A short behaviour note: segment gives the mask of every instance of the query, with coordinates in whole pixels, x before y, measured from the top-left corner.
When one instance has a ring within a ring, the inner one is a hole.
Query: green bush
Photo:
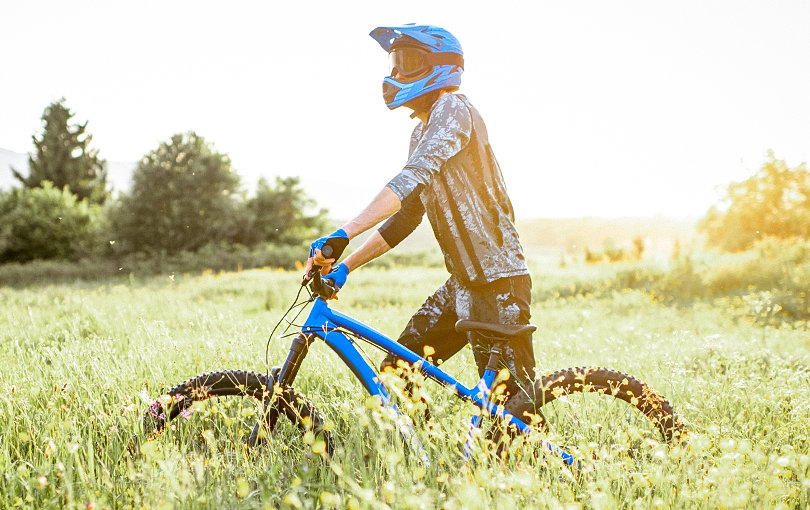
[[[237,242],[251,247],[263,243],[271,243],[279,245],[297,245],[312,241],[324,233],[328,227],[325,209],[317,209],[315,201],[306,195],[300,184],[300,177],[277,177],[274,185],[270,185],[266,179],[261,178],[258,183],[255,196],[247,200],[242,209],[243,218],[239,221]]]
[[[7,193],[0,194],[0,263],[11,262],[24,262],[37,259],[73,259],[100,249],[102,245],[100,234],[103,217],[100,206],[90,204],[85,200],[77,202],[76,197],[67,189],[55,189],[51,183],[46,181],[41,188],[14,189]]]
[[[248,199],[240,190],[240,178],[227,155],[216,151],[213,144],[193,132],[177,134],[143,157],[133,175],[132,193],[123,195],[111,212],[111,220],[117,252],[121,254],[143,253],[162,262],[167,254],[185,260],[214,259],[226,253],[235,260],[242,258],[268,259],[263,243],[296,247],[319,237],[327,229],[326,210],[316,208],[315,202],[305,194],[297,177],[277,178],[273,185],[261,178],[254,197]],[[275,264],[289,266],[289,257],[285,255],[280,259],[275,256],[268,258]],[[212,245],[217,246],[196,257],[188,254]],[[224,262],[215,261],[213,265],[229,265]],[[224,248],[224,244],[232,244],[232,248]]]
[[[238,271],[244,269],[269,267],[291,270],[296,268],[296,262],[300,263],[304,261],[308,252],[308,247],[303,245],[274,245],[267,243],[250,248],[238,244],[218,243],[211,243],[196,251],[183,251],[167,256],[152,256],[136,253],[123,258],[120,263],[123,271],[141,274],[179,274],[191,272],[214,271]]]
[[[445,267],[444,259],[438,250],[393,250],[365,265],[371,267],[390,269],[401,267],[418,267],[441,268]]]
[[[699,225],[699,229],[706,234],[709,245],[731,252],[739,252],[749,249],[759,240],[769,237],[784,239],[810,236],[810,173],[804,163],[790,169],[784,161],[776,159],[773,152],[769,150],[766,160],[758,172],[743,182],[730,183],[726,196],[717,206],[713,206]]]
[[[810,320],[810,242],[798,238],[784,239],[766,238],[754,244],[751,249],[737,256],[725,258],[723,262],[706,270],[703,279],[710,295],[714,297],[727,296],[746,296],[751,300],[767,301],[771,306],[771,311],[778,306],[778,314],[787,318],[801,320]]]
[[[239,200],[238,191],[240,179],[227,156],[216,151],[213,145],[193,132],[177,134],[143,157],[133,175],[133,187],[130,193],[122,196],[112,215],[112,222],[118,249],[125,252],[166,253],[172,254],[184,251],[195,251],[210,242],[229,241],[234,228],[234,222]]]
[[[810,321],[810,242],[798,238],[788,239],[766,238],[755,243],[751,249],[739,254],[720,254],[712,252],[682,255],[666,264],[646,261],[634,263],[626,262],[608,265],[582,265],[556,271],[548,271],[534,276],[533,297],[535,301],[581,296],[614,297],[616,293],[628,290],[641,290],[657,301],[688,305],[700,300],[709,301],[724,300],[727,307],[736,309],[740,314],[759,323],[780,325],[784,321]]]

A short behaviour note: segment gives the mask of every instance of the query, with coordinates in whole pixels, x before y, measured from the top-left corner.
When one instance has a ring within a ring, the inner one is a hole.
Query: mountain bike
[[[296,307],[300,307],[299,316],[308,304],[312,307],[290,346],[284,363],[263,373],[239,370],[225,370],[198,375],[171,388],[162,398],[155,401],[144,416],[145,430],[158,433],[180,416],[188,418],[193,412],[202,412],[226,422],[221,427],[206,425],[205,438],[232,425],[234,414],[229,419],[224,408],[204,407],[207,402],[230,396],[240,399],[250,397],[256,404],[236,412],[235,417],[254,424],[247,438],[247,426],[241,438],[251,447],[277,436],[282,449],[294,449],[328,459],[335,451],[334,429],[315,406],[295,389],[293,384],[313,342],[322,341],[334,351],[372,397],[396,419],[396,429],[424,465],[430,465],[430,456],[414,432],[414,420],[408,419],[370,361],[364,358],[358,342],[362,341],[395,356],[411,370],[450,389],[450,394],[474,405],[479,411],[469,419],[466,439],[460,453],[468,458],[481,431],[482,421],[487,416],[495,424],[485,436],[501,449],[513,438],[536,431],[561,437],[568,431],[571,441],[607,439],[621,429],[632,429],[639,440],[675,444],[686,440],[687,430],[666,399],[644,382],[630,375],[600,367],[582,367],[559,370],[537,379],[532,388],[511,397],[503,406],[494,396],[497,385],[509,372],[497,369],[501,346],[512,337],[534,331],[536,326],[488,324],[462,320],[456,324],[457,331],[481,334],[490,346],[489,361],[483,376],[473,387],[466,386],[431,361],[355,319],[330,307],[329,302],[335,293],[331,280],[323,278],[317,268],[305,276],[294,303],[283,316],[276,329]],[[565,465],[575,465],[577,460],[572,452],[542,437],[535,448],[547,454],[559,456]],[[309,296],[301,300],[301,289],[309,288]],[[197,432],[187,435],[190,439],[201,435]]]

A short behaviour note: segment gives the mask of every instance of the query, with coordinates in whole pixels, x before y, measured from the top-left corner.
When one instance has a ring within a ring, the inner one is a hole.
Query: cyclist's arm
[[[346,233],[349,239],[351,239],[375,226],[382,221],[389,218],[399,211],[402,205],[400,198],[390,187],[385,187],[357,217],[345,224],[342,228]]]
[[[347,238],[350,240],[373,227],[382,221],[396,214],[400,209],[402,204],[398,196],[389,188],[385,187],[358,216],[341,227]],[[327,274],[335,260],[335,259],[324,257],[320,250],[316,250],[314,254],[308,259],[306,267],[308,271],[313,265],[317,265],[323,268],[322,274]]]
[[[424,207],[419,196],[411,195],[402,203],[401,209],[387,220],[359,249],[347,257],[344,262],[350,271],[382,255],[391,249],[413,232],[420,223],[425,212]]]
[[[378,230],[355,251],[348,256],[343,262],[348,268],[350,272],[372,260],[388,252],[391,248],[383,238]]]

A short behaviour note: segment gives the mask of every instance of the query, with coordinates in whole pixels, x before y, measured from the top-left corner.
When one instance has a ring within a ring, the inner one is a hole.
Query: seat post
[[[492,392],[496,377],[497,364],[501,353],[501,341],[494,341],[490,349],[490,353],[488,362],[483,375],[478,384],[478,388],[482,395],[483,404],[480,413],[472,417],[464,448],[464,457],[469,459],[473,437],[473,431],[480,428],[485,413],[491,401]]]
[[[497,363],[501,353],[501,342],[494,342],[491,347],[489,359],[486,367],[486,371],[497,372]]]
[[[482,378],[478,385],[485,391],[484,394],[484,401],[489,402],[491,397],[491,393],[494,388],[495,381],[498,369],[498,361],[500,357],[502,345],[500,341],[496,341],[491,344],[489,359]]]

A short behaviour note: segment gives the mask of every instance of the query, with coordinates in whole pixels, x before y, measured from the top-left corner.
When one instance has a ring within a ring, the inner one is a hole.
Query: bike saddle
[[[455,325],[456,331],[461,333],[470,331],[504,337],[508,337],[517,336],[536,331],[536,326],[530,324],[520,325],[510,325],[485,323],[468,320],[458,320]]]

